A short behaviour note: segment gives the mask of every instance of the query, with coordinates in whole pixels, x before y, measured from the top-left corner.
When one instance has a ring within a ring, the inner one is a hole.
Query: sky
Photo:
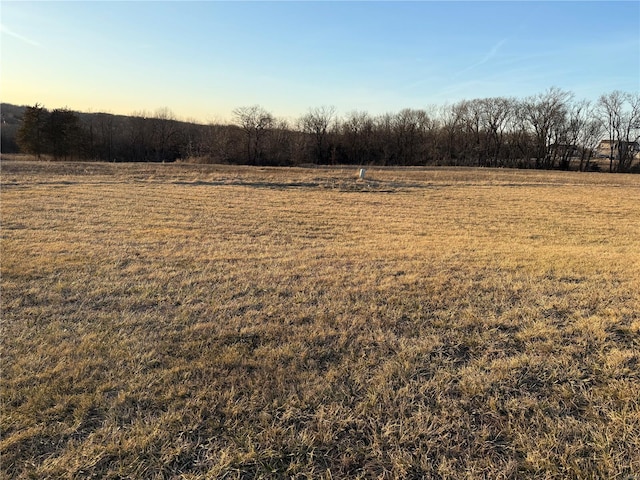
[[[556,87],[574,93],[577,99],[596,100],[600,95],[615,91],[640,92],[640,1],[586,1],[469,1],[356,1],[284,1],[280,2],[210,1],[40,1],[0,1],[0,100],[19,105],[41,104],[50,109],[66,107],[78,111],[123,114],[151,113],[167,107],[179,120],[192,120],[203,123],[232,121],[234,108],[258,104],[279,118],[293,120],[318,106],[333,106],[340,115],[362,110],[374,115],[397,112],[405,108],[425,108],[450,104],[463,100],[500,96],[522,98]]]

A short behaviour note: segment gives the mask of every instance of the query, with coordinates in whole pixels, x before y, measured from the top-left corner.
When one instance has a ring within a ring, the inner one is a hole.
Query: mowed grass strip
[[[2,161],[2,311],[0,467],[4,478],[576,478],[636,478],[640,471],[640,180],[634,176],[469,169],[369,169],[366,181],[357,181],[355,169],[276,169],[172,165],[49,164]]]

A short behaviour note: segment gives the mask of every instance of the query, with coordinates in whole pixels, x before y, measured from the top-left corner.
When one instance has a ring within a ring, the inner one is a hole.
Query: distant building
[[[608,139],[601,141],[596,150],[596,155],[601,158],[608,158],[611,154],[611,148],[613,145],[613,150],[614,158],[617,158],[618,152],[618,142],[613,140]],[[640,155],[640,143],[636,142],[626,142],[622,141],[622,147],[627,146],[627,147],[634,158],[638,158]]]
[[[549,146],[550,152],[554,153],[554,151],[557,155],[566,156],[578,156],[581,150],[579,146],[572,144],[558,143],[554,143]]]

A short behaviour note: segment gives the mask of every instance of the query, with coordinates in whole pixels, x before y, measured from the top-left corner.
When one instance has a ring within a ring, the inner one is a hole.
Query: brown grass
[[[366,181],[356,181],[356,169],[279,169],[182,165],[133,165],[2,162],[2,220],[1,471],[4,478],[576,478],[638,478],[640,469],[640,178],[634,176],[478,169],[370,169]]]

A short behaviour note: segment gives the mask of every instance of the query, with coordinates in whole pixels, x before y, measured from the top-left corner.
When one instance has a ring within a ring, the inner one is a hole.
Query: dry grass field
[[[213,479],[257,478],[640,479],[640,176],[480,169],[370,169],[364,181],[356,179],[356,169],[281,169],[183,165],[131,165],[1,162],[2,233],[1,468],[2,478]]]

